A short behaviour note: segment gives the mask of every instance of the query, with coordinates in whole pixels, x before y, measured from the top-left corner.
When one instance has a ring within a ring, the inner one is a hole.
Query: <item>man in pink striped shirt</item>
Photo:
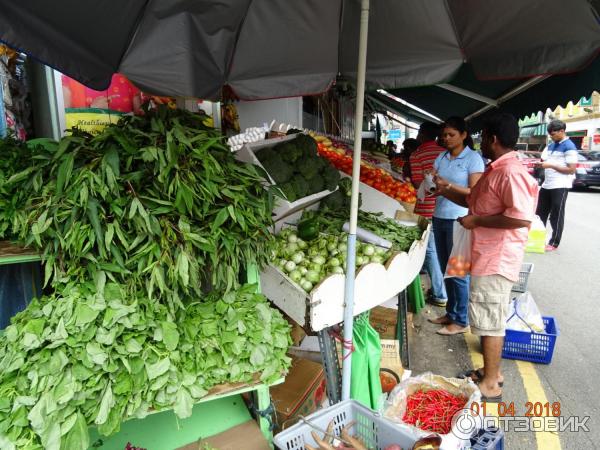
[[[483,127],[481,148],[483,156],[491,160],[485,172],[468,196],[446,190],[447,180],[437,179],[437,184],[441,194],[458,204],[469,207],[469,214],[457,220],[466,228],[472,230],[471,277],[469,316],[472,333],[481,337],[484,364],[483,368],[471,371],[467,375],[479,384],[483,401],[501,402],[503,379],[500,368],[506,321],[509,310],[512,286],[518,279],[528,235],[528,230],[535,214],[538,191],[538,185],[521,164],[514,150],[519,134],[518,121],[510,114],[499,114],[487,120]]]

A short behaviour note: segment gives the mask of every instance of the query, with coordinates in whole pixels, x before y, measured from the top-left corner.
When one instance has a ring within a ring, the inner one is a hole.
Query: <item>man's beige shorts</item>
[[[470,289],[469,314],[469,319],[472,333],[479,336],[504,336],[505,332],[506,322],[510,304],[511,296],[511,289],[514,283],[501,275],[489,275],[487,276],[471,276]]]

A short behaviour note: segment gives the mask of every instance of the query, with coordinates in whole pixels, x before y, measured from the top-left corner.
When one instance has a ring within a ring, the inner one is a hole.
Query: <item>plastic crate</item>
[[[501,429],[497,428],[481,429],[476,435],[471,438],[471,446],[468,448],[471,450],[504,450],[504,433]]]
[[[513,285],[512,290],[514,292],[518,292],[523,293],[527,291],[527,288],[529,277],[533,271],[534,267],[534,263],[523,263],[520,270],[519,275],[519,280]]]
[[[530,275],[533,271],[534,267],[534,263],[523,263],[521,269],[519,273],[519,278],[518,282],[513,285],[512,290],[514,292],[518,292],[523,293],[527,291],[528,280]]]
[[[545,333],[540,333],[533,331],[519,331],[507,329],[504,342],[502,357],[508,359],[515,359],[539,363],[548,364],[551,362],[559,330],[554,318],[549,316],[542,316],[545,328]]]
[[[343,427],[352,421],[357,421],[350,433],[361,438],[369,449],[383,450],[388,445],[397,444],[404,448],[412,448],[419,437],[415,435],[411,435],[409,431],[400,428],[378,413],[353,400],[347,400],[316,412],[305,418],[306,422],[302,421],[275,436],[274,443],[279,450],[305,450],[305,444],[318,447],[311,435],[311,431],[315,431],[318,435],[322,437],[330,422],[334,421],[334,434],[338,437]]]

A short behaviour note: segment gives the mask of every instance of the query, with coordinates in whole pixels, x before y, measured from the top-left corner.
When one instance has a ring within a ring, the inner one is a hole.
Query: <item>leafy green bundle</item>
[[[372,232],[378,236],[392,242],[392,251],[407,252],[415,240],[421,239],[424,231],[417,226],[409,226],[403,225],[391,218],[386,217],[381,213],[375,213],[362,211],[358,211],[358,226]],[[341,231],[344,223],[348,221],[348,212],[346,208],[332,209],[328,207],[315,211],[305,211],[302,217],[303,219],[312,218],[318,221],[319,229],[322,233],[335,234]]]
[[[218,132],[203,125],[200,117],[187,112],[162,109],[148,112],[145,117],[127,117],[94,137],[76,132],[58,143],[47,139],[31,140],[27,146],[15,143],[5,143],[0,150],[0,236],[40,248],[46,261],[46,282],[51,279],[57,282],[93,279],[98,270],[105,271],[111,280],[145,290],[150,298],[157,293],[172,305],[177,304],[184,295],[201,294],[201,288],[225,291],[238,286],[238,275],[243,264],[265,265],[273,245],[273,239],[267,229],[271,226],[272,196],[261,184],[261,177],[254,166],[236,161]]]
[[[107,435],[118,431],[122,420],[134,417],[142,418],[153,410],[172,408],[180,418],[189,417],[194,402],[206,395],[211,388],[221,383],[252,382],[254,373],[262,373],[261,380],[268,382],[278,378],[290,362],[285,354],[290,344],[289,326],[280,313],[270,308],[264,296],[255,293],[255,286],[249,285],[221,296],[212,296],[201,302],[193,302],[171,315],[167,306],[150,300],[143,294],[131,298],[118,284],[106,282],[106,277],[99,275],[94,283],[68,284],[61,293],[33,301],[26,310],[16,316],[0,340],[0,449],[87,450],[89,444],[88,425],[97,425],[100,433]]]

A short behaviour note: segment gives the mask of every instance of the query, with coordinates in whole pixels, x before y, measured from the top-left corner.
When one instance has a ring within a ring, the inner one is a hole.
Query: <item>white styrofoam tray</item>
[[[292,202],[279,198],[276,199],[276,204],[273,210],[274,219],[277,220],[287,216],[317,202],[334,191],[325,190],[299,199]],[[236,152],[236,158],[241,161],[256,165],[264,169],[257,157],[256,158],[255,152],[263,148],[273,147],[282,142],[290,141],[296,138],[297,134],[269,139],[258,142],[245,144],[241,149]],[[273,179],[269,176],[269,184],[275,184]]]

